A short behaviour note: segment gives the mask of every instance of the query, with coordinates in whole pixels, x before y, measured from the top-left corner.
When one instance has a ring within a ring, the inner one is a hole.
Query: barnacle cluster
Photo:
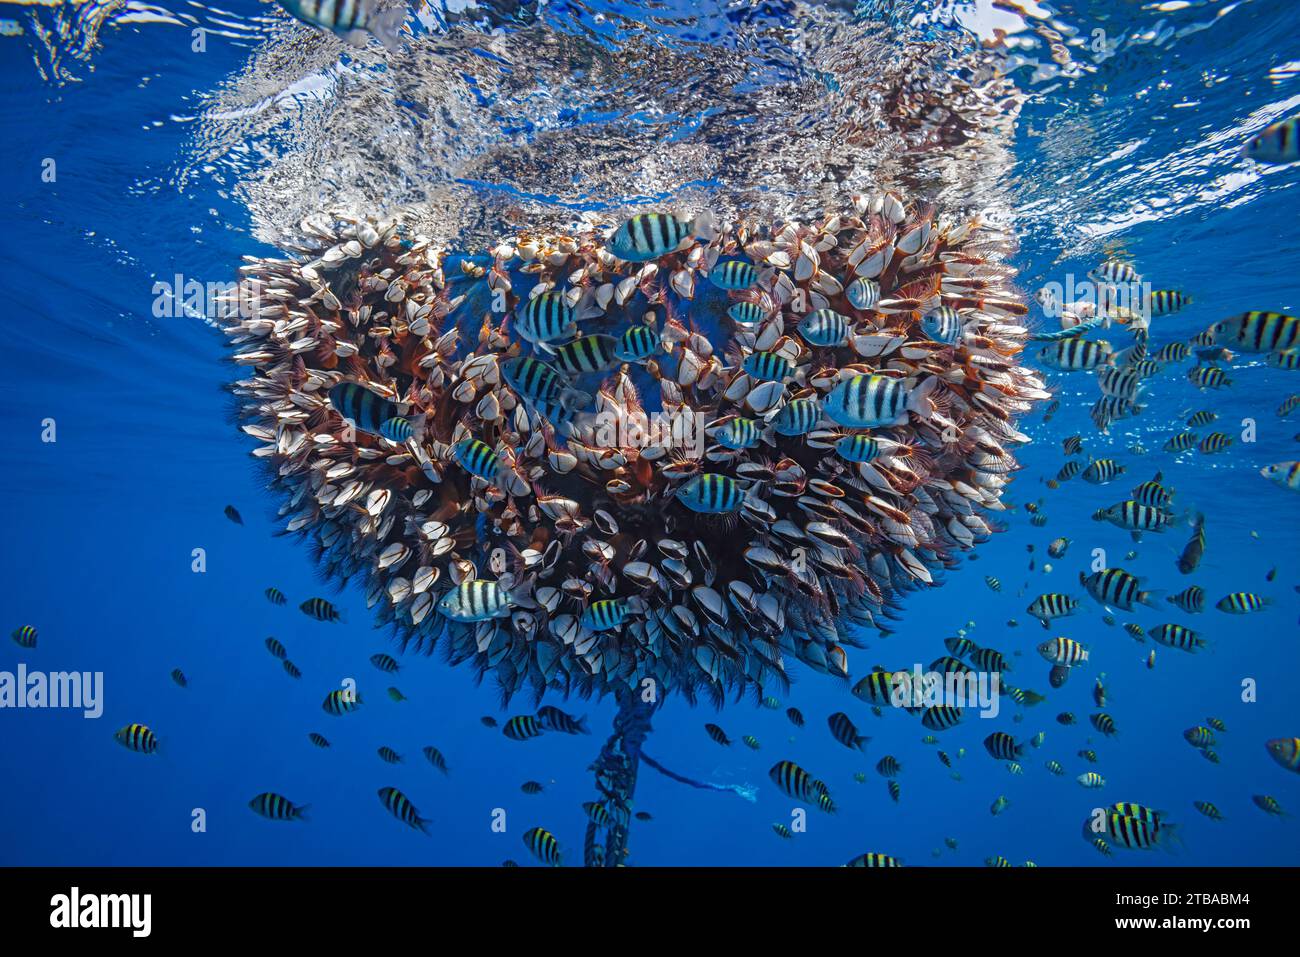
[[[394,223],[340,215],[309,216],[286,259],[249,259],[241,271],[244,308],[224,322],[237,363],[250,373],[233,384],[241,422],[280,497],[284,529],[308,540],[328,579],[363,579],[369,606],[404,642],[494,675],[505,698],[522,689],[588,696],[636,690],[648,678],[693,700],[781,687],[792,657],[825,674],[849,676],[847,651],[895,615],[900,599],[989,535],[1023,435],[1014,420],[1045,394],[1036,374],[1020,365],[1026,309],[1013,288],[1009,238],[976,218],[940,218],[933,207],[877,191],[809,222],[717,224],[636,263],[615,256],[608,225],[584,221],[563,231],[519,233],[477,258],[455,255]],[[582,331],[607,343],[633,328],[647,328],[652,351],[561,371],[574,395],[588,391],[588,402],[563,408],[511,380],[509,365],[524,355],[553,367],[550,349],[517,335],[528,302],[551,294]],[[411,431],[370,431],[343,417],[330,392],[352,382],[399,407]],[[835,390],[888,384],[909,401],[888,420],[866,426],[828,412]],[[509,604],[479,620],[452,620],[440,603],[461,582],[497,581]],[[683,489],[704,475],[723,477],[737,496],[717,509],[691,508]],[[458,452],[476,438],[494,455],[489,472],[473,475]],[[816,412],[803,428],[775,429],[781,411],[799,399]],[[644,417],[687,424],[683,430],[625,428]]]

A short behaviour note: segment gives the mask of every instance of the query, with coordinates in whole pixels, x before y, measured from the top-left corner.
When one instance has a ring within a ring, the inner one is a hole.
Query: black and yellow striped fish
[[[732,477],[716,473],[701,473],[693,477],[676,489],[675,498],[692,511],[705,514],[719,514],[733,512],[739,509],[744,499],[744,493],[737,481]]]
[[[371,434],[378,435],[398,443],[403,442],[410,438],[414,430],[411,421],[402,415],[400,408],[397,404],[356,383],[344,381],[331,388],[328,395],[332,407],[344,418],[352,421],[357,429]]]
[[[1235,345],[1240,351],[1253,353],[1274,352],[1290,349],[1300,344],[1300,318],[1275,312],[1263,311],[1249,311],[1218,322],[1212,327],[1215,343]]]
[[[428,834],[429,821],[420,816],[416,808],[401,791],[393,787],[384,787],[377,790],[378,797],[386,809],[401,821],[411,827]]]
[[[717,263],[710,271],[708,277],[711,283],[718,288],[729,291],[737,291],[747,289],[752,286],[758,281],[759,275],[757,268],[751,263],[736,259],[732,259]]]
[[[249,801],[249,807],[256,813],[269,819],[290,821],[295,820],[306,820],[307,805],[297,806],[280,794],[273,792],[265,792],[257,795]]]
[[[618,364],[619,339],[603,334],[595,334],[578,338],[556,349],[554,353],[554,360],[560,370],[570,375],[606,371]]]
[[[1176,623],[1165,623],[1148,630],[1148,634],[1159,643],[1167,646],[1192,653],[1206,647],[1206,642],[1197,632]]]
[[[1272,603],[1272,599],[1247,592],[1235,592],[1227,595],[1216,603],[1216,608],[1221,611],[1233,614],[1244,614],[1261,610]]]
[[[814,779],[800,766],[788,760],[783,760],[776,763],[769,771],[769,777],[785,795],[807,803],[813,803],[818,790]]]
[[[339,689],[329,693],[322,703],[322,708],[326,713],[336,716],[340,716],[357,710],[362,702],[360,693],[351,690]]]
[[[501,467],[500,459],[492,447],[477,439],[468,438],[455,443],[450,450],[451,457],[468,473],[489,482],[495,481]]]
[[[342,612],[326,599],[318,597],[308,599],[301,603],[300,610],[308,616],[320,621],[337,622],[342,620]]]
[[[431,745],[422,748],[422,753],[430,764],[435,768],[444,774],[449,774],[449,769],[445,757],[439,749]]]
[[[561,866],[561,854],[559,844],[553,834],[541,827],[533,827],[524,833],[523,841],[526,847],[541,861],[550,866]]]
[[[140,753],[151,754],[157,752],[159,745],[158,738],[152,730],[143,724],[133,723],[125,726],[114,733],[114,738],[127,749]]]
[[[620,225],[610,238],[607,249],[617,258],[630,262],[643,262],[659,258],[677,250],[692,236],[693,224],[662,212],[648,212],[635,215]]]
[[[513,740],[527,740],[541,735],[545,730],[534,715],[519,715],[509,719],[503,727],[503,734]]]

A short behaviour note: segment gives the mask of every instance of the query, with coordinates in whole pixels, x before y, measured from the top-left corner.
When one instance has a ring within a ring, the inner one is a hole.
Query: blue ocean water
[[[317,40],[270,6],[241,1],[221,10],[191,4],[169,16],[141,5],[22,10],[23,35],[2,37],[4,228],[0,233],[8,355],[2,409],[3,631],[34,624],[38,647],[0,646],[0,669],[103,672],[103,716],[92,721],[71,710],[0,710],[0,862],[8,864],[531,864],[519,835],[543,825],[578,864],[594,759],[615,714],[612,702],[550,701],[587,718],[593,734],[512,742],[478,720],[531,710],[522,699],[501,713],[495,691],[435,658],[407,655],[395,679],[373,670],[366,658],[394,646],[369,624],[358,588],[339,596],[348,624],[315,623],[295,607],[322,589],[305,549],[275,534],[274,508],[229,417],[224,338],[201,319],[154,317],[155,283],[179,276],[225,282],[245,255],[273,255],[257,191],[285,185],[255,175],[272,156],[197,132],[213,95],[270,46]],[[1258,476],[1261,466],[1296,458],[1298,424],[1274,412],[1300,381],[1251,355],[1231,362],[1232,388],[1202,395],[1176,370],[1152,379],[1147,411],[1099,436],[1087,415],[1096,387],[1065,375],[1051,378],[1061,409],[1048,424],[1038,408],[1021,425],[1033,438],[1007,497],[1019,505],[1041,499],[1048,524],[1033,528],[1023,507],[937,589],[913,593],[895,633],[854,654],[854,681],[873,664],[897,667],[934,660],[956,628],[1012,657],[1017,684],[1048,693],[1048,701],[944,733],[956,781],[914,721],[896,713],[877,718],[838,680],[799,667],[778,711],[739,701],[720,712],[671,697],[657,713],[645,751],[674,770],[708,782],[756,786],[758,800],[688,788],[641,768],[630,842],[629,865],[834,865],[871,850],[914,864],[979,865],[992,855],[1044,865],[1297,864],[1300,850],[1295,821],[1262,813],[1250,796],[1272,794],[1288,811],[1300,806],[1297,778],[1268,757],[1265,740],[1300,735],[1291,671],[1299,605],[1297,497]],[[1122,252],[1159,286],[1191,292],[1194,305],[1153,325],[1154,348],[1249,308],[1297,313],[1296,167],[1256,168],[1237,157],[1247,136],[1300,108],[1300,9],[1284,1],[1232,4],[1057,3],[1032,23],[1070,24],[1100,48],[1070,46],[1082,69],[1058,70],[1032,28],[1011,33],[1024,98],[1006,168],[987,186],[1007,202],[1024,290],[1083,274],[1107,253]],[[1231,591],[1254,591],[1274,600],[1259,614],[1183,616],[1170,606],[1117,616],[1145,626],[1185,620],[1214,644],[1195,656],[1137,643],[1090,604],[1046,633],[1024,611],[1039,591],[1074,591],[1096,548],[1169,594],[1197,582],[1212,603]],[[1148,536],[1142,545],[1090,516],[1161,469],[1180,506],[1206,514],[1209,550],[1195,575],[1174,568],[1187,531]],[[1103,859],[1079,834],[1094,806],[1128,800],[1165,810],[1184,832],[1176,855],[1123,851]],[[807,832],[781,841],[770,824],[791,824],[792,803],[767,780],[768,767],[787,756],[819,775],[835,793],[836,815],[809,811]],[[1091,454],[1119,457],[1129,471],[1112,486],[1043,485],[1062,466],[1061,439],[1078,432]],[[990,40],[1001,13],[988,5],[916,5],[895,22]],[[1160,451],[1188,410],[1215,409],[1219,429],[1240,439],[1219,456]],[[1035,644],[1059,632],[1090,645],[1092,660],[1061,689],[1051,692]],[[696,5],[700,20],[663,28],[664,42],[727,46],[725,6]],[[393,821],[374,797],[383,785],[399,786],[433,823],[427,838]],[[355,676],[369,705],[357,721],[330,718],[319,701],[341,676]],[[308,824],[269,822],[248,811],[248,799],[268,789],[310,806]],[[1047,732],[1013,776],[980,743],[995,727],[1021,739]],[[1088,725],[1093,678],[1102,672],[1119,736],[1106,741]],[[1226,723],[1213,765],[1184,742],[1181,733],[1212,715]],[[113,731],[133,721],[159,732],[159,755],[134,755],[113,742]],[[825,718],[844,710],[873,741],[858,755],[832,740]],[[625,4],[550,6],[543,16],[602,26]],[[897,803],[873,767],[887,753],[903,763]],[[292,681],[262,643],[276,636],[304,675]],[[809,9],[774,3],[761,15],[794,27]],[[315,52],[324,76],[350,53],[332,44]],[[438,774],[419,753],[428,744],[444,752],[451,774]],[[1090,769],[1106,776],[1104,790],[1083,790],[1073,778]],[[1047,560],[1046,543],[1061,535],[1073,541],[1065,559]],[[736,743],[723,750],[702,731],[716,721]],[[700,117],[655,117],[683,136]],[[1227,820],[1200,817],[1191,801],[1213,802]],[[374,754],[384,744],[406,756],[392,768]],[[193,24],[208,28],[203,52],[193,50]],[[289,596],[283,608],[264,600],[268,585]],[[783,715],[791,705],[808,718],[798,730]],[[331,739],[328,751],[307,742],[313,730]],[[539,796],[520,793],[526,779],[546,785]],[[222,516],[227,503],[240,509],[242,527]],[[1011,807],[994,817],[988,806],[1002,794]],[[1100,755],[1095,768],[1075,755],[1087,747]],[[1079,716],[1072,728],[1053,720],[1063,710]],[[657,4],[665,19],[686,5]]]

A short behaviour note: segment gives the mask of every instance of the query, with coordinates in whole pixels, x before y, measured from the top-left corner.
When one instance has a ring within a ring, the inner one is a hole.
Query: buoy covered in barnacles
[[[363,583],[372,612],[405,642],[493,675],[507,698],[519,690],[602,695],[655,681],[659,691],[714,698],[785,684],[792,657],[825,674],[848,675],[849,653],[894,614],[902,598],[989,536],[1023,436],[1014,420],[1045,394],[1036,373],[1020,365],[1025,307],[1013,289],[1007,237],[975,220],[942,220],[932,208],[878,192],[809,223],[723,224],[664,211],[597,229],[512,235],[472,264],[386,222],[317,216],[304,223],[300,260],[255,259],[243,267],[242,312],[224,323],[244,376],[233,384],[242,423],[279,496],[285,531],[307,539],[329,578]]]

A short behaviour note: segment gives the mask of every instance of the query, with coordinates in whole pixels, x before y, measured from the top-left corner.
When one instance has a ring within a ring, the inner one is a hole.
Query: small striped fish
[[[1192,298],[1179,290],[1155,290],[1150,292],[1148,305],[1152,314],[1157,316],[1170,314],[1178,311],[1192,303]]]
[[[307,805],[296,806],[288,799],[281,795],[274,792],[264,792],[256,796],[249,801],[249,807],[256,813],[271,820],[306,820]]]
[[[1205,608],[1205,592],[1200,586],[1192,585],[1175,595],[1165,598],[1168,602],[1188,613],[1202,613]]]
[[[405,5],[382,9],[372,0],[278,0],[281,6],[295,18],[307,24],[328,30],[354,46],[364,46],[363,33],[370,33],[387,49],[393,51],[399,47],[398,37],[406,15]]]
[[[811,345],[821,347],[835,347],[844,345],[847,341],[851,330],[851,320],[832,309],[824,308],[816,310],[805,317],[798,326],[797,330],[802,338]]]
[[[1272,464],[1261,469],[1260,474],[1264,477],[1284,488],[1295,491],[1300,491],[1300,462],[1292,461]]]
[[[597,601],[591,604],[583,613],[580,620],[582,625],[589,630],[595,632],[611,630],[619,627],[627,617],[628,611],[627,602],[622,599],[610,599]]]
[[[927,395],[935,380],[931,377],[920,387],[910,390],[904,380],[876,375],[859,374],[840,381],[826,397],[823,408],[826,415],[839,425],[851,428],[868,428],[904,422],[907,409],[914,407],[921,398]]]
[[[1143,378],[1136,368],[1130,367],[1104,366],[1097,370],[1098,384],[1103,394],[1133,400],[1138,394]]]
[[[450,451],[454,460],[469,473],[487,481],[495,481],[501,467],[500,459],[492,448],[478,439],[468,438],[454,444]]]
[[[620,338],[615,350],[616,357],[622,361],[629,362],[643,361],[659,351],[661,342],[659,334],[655,329],[645,325],[637,325],[626,330]]]
[[[396,442],[405,441],[413,432],[412,423],[402,416],[397,405],[380,395],[353,382],[341,382],[330,389],[328,395],[332,406],[341,416],[353,422],[356,428],[368,433],[382,436]]]
[[[503,734],[513,740],[526,740],[541,735],[546,730],[534,715],[518,715],[508,720],[503,727]]]
[[[551,290],[534,296],[520,306],[516,314],[514,330],[524,340],[534,344],[538,344],[571,339],[577,335],[576,314],[565,293]]]
[[[436,608],[445,617],[456,622],[477,622],[510,616],[511,599],[508,591],[495,581],[471,579],[459,584],[440,599]]]
[[[664,212],[649,212],[635,215],[618,227],[609,240],[608,249],[617,258],[631,262],[643,262],[659,258],[682,248],[696,232],[697,222],[682,220]]]
[[[735,417],[715,432],[713,437],[718,443],[726,448],[735,450],[751,448],[759,442],[759,427],[754,420],[742,417]]]
[[[305,614],[319,621],[328,621],[332,622],[341,621],[343,616],[339,609],[326,599],[314,597],[308,599],[301,603],[300,610]]]
[[[1166,623],[1148,630],[1148,634],[1156,641],[1165,646],[1193,653],[1200,649],[1205,647],[1205,641],[1198,633],[1181,625],[1170,623]]]
[[[1028,614],[1038,619],[1045,629],[1049,627],[1049,621],[1055,618],[1070,616],[1079,608],[1078,600],[1062,593],[1046,593],[1037,597],[1026,610]]]
[[[1048,662],[1073,666],[1088,660],[1089,656],[1087,647],[1079,642],[1065,637],[1058,637],[1042,643],[1038,647],[1038,651]]]
[[[1109,363],[1113,360],[1113,350],[1106,340],[1090,340],[1077,337],[1072,337],[1054,343],[1039,351],[1039,359],[1050,368],[1062,371],[1092,370]]]
[[[811,431],[822,418],[821,402],[815,398],[802,398],[793,400],[781,408],[771,420],[772,429],[778,434],[786,436],[804,435]]]
[[[1133,531],[1163,531],[1169,527],[1173,521],[1173,516],[1167,511],[1132,500],[1125,500],[1104,510],[1102,514],[1105,519],[1115,526]]]
[[[1279,765],[1291,771],[1300,773],[1300,738],[1291,737],[1273,739],[1266,742],[1266,747],[1269,753]]]
[[[836,741],[851,749],[862,751],[872,738],[860,734],[848,715],[842,712],[838,712],[829,716],[828,723],[831,732]]]
[[[753,352],[745,358],[742,364],[744,371],[755,379],[762,381],[783,381],[793,372],[793,364],[783,356],[770,352]]]
[[[1099,266],[1087,273],[1094,281],[1113,284],[1129,284],[1141,282],[1141,277],[1131,264],[1112,259],[1102,262]]]
[[[1185,360],[1191,353],[1190,346],[1182,342],[1173,342],[1164,346],[1155,354],[1154,359],[1159,363],[1163,364]]]
[[[884,450],[879,439],[871,436],[857,434],[840,438],[835,445],[836,453],[847,461],[857,463],[869,462],[879,457]]]
[[[556,364],[562,371],[571,375],[594,372],[606,371],[617,365],[618,359],[616,352],[619,347],[619,340],[609,335],[597,334],[579,338],[556,349],[554,355]]]
[[[353,712],[359,708],[362,702],[360,694],[353,690],[339,689],[331,692],[322,703],[322,707],[329,715],[338,716]]]
[[[1157,472],[1152,480],[1140,484],[1132,490],[1133,499],[1143,504],[1162,508],[1168,505],[1174,496],[1174,489],[1166,488],[1162,483],[1163,478],[1161,472]]]
[[[154,732],[147,726],[133,722],[114,732],[114,738],[127,749],[140,753],[150,754],[158,751],[159,743]]]
[[[792,798],[811,804],[818,790],[817,785],[821,782],[816,782],[809,773],[794,762],[783,760],[774,765],[769,772],[769,777],[783,793]]]
[[[716,264],[709,272],[709,280],[716,287],[724,290],[733,291],[748,289],[758,281],[759,275],[757,268],[751,263],[740,260],[727,260]]]
[[[880,300],[880,288],[878,283],[872,279],[861,277],[854,280],[845,291],[846,297],[854,308],[860,311],[866,311],[874,309]]]
[[[767,316],[768,312],[757,303],[745,301],[736,303],[728,308],[727,313],[734,321],[746,325],[751,325],[759,323]]]
[[[1086,577],[1080,571],[1080,582],[1092,597],[1103,605],[1117,607],[1126,611],[1133,611],[1135,604],[1153,605],[1152,593],[1141,589],[1141,580],[1120,568],[1107,568]]]
[[[1197,446],[1198,451],[1204,454],[1211,454],[1220,452],[1226,449],[1232,445],[1232,439],[1224,433],[1218,432],[1213,432],[1203,438]]]
[[[1214,337],[1214,343],[1234,345],[1242,351],[1252,353],[1275,352],[1289,349],[1300,345],[1300,318],[1275,312],[1261,311],[1249,311],[1221,321],[1211,327]]]
[[[1249,140],[1243,148],[1243,156],[1261,163],[1280,165],[1300,161],[1300,117],[1293,116],[1269,126]]]
[[[1216,608],[1221,611],[1233,614],[1244,614],[1261,610],[1272,603],[1272,599],[1247,592],[1235,592],[1229,594],[1216,603]]]
[[[1203,389],[1210,388],[1220,388],[1232,385],[1232,381],[1221,368],[1214,366],[1202,366],[1198,365],[1190,369],[1188,373],[1188,379],[1199,388]]]
[[[921,319],[920,326],[921,330],[930,340],[946,344],[953,344],[962,336],[963,324],[960,316],[956,310],[948,306],[941,306],[929,312]]]
[[[377,794],[384,807],[397,818],[404,823],[427,834],[429,821],[421,817],[415,807],[401,791],[392,787],[379,788]]]
[[[744,492],[734,478],[716,473],[702,473],[691,478],[677,489],[675,497],[690,510],[704,514],[717,514],[733,512],[739,509],[744,499]]]
[[[569,388],[567,379],[545,362],[530,356],[522,356],[505,360],[500,364],[501,372],[512,389],[523,398],[537,405],[557,404],[564,408],[576,409],[584,406],[592,400],[588,394]]]
[[[1114,479],[1126,471],[1126,467],[1111,459],[1098,459],[1091,462],[1087,468],[1083,471],[1081,477],[1091,484],[1105,484]]]
[[[540,827],[534,827],[524,833],[523,840],[526,847],[541,861],[550,866],[560,866],[562,862],[559,844],[555,836],[548,831]]]

